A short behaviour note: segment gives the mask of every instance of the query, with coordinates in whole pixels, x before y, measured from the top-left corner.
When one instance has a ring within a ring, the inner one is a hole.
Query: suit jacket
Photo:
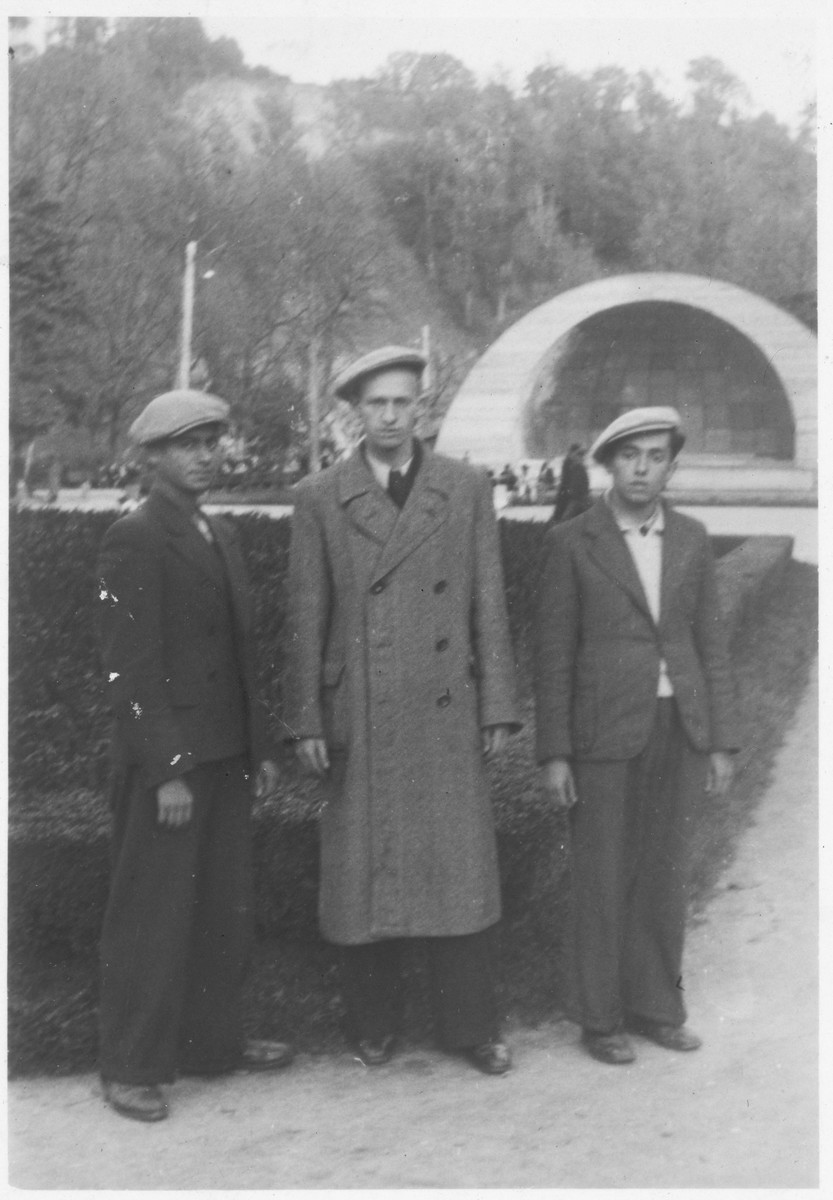
[[[321,737],[347,757],[344,778],[322,817],[321,921],[325,935],[338,942],[363,942],[379,937],[464,934],[483,929],[499,918],[500,902],[493,823],[481,751],[482,726],[517,723],[513,653],[508,632],[497,531],[490,486],[483,473],[426,449],[410,494],[401,512],[377,482],[361,452],[299,485],[296,492],[291,559],[290,725],[298,737]]]
[[[597,760],[620,760],[634,757],[645,747],[654,719],[660,659],[664,658],[684,728],[697,751],[732,750],[738,746],[737,709],[709,539],[703,525],[666,507],[663,541],[660,619],[655,623],[630,551],[606,500],[602,497],[589,511],[548,533],[546,562],[539,593],[536,638],[537,757],[541,763],[557,756]]]
[[[171,488],[157,482],[143,506],[112,524],[103,540],[99,564],[99,628],[101,652],[115,721],[113,743],[116,762],[141,766],[148,787],[184,774],[197,764],[247,750],[252,767],[267,756],[263,715],[255,701],[251,602],[244,563],[232,530],[220,520],[210,521],[217,549],[209,545],[193,524],[193,508]]]

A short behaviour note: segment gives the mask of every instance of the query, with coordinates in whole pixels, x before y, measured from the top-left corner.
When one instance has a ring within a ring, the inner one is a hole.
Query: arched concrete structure
[[[653,302],[681,305],[710,314],[739,332],[757,348],[773,368],[790,405],[794,427],[794,466],[815,473],[817,456],[817,341],[813,334],[794,317],[762,298],[731,284],[702,277],[671,273],[638,273],[599,280],[568,291],[533,310],[504,333],[477,362],[453,400],[438,436],[437,449],[459,457],[467,452],[473,461],[494,463],[537,456],[529,441],[529,418],[552,348],[576,327],[593,316],[618,307]]]

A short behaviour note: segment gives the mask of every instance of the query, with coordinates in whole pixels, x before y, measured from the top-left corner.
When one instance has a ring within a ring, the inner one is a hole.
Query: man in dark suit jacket
[[[737,747],[736,708],[709,541],[703,525],[668,508],[660,499],[684,440],[674,408],[633,409],[615,420],[596,441],[591,453],[610,472],[612,487],[588,512],[550,531],[537,620],[537,752],[547,792],[558,806],[571,809],[573,908],[570,950],[572,994],[567,1009],[583,1027],[583,1042],[592,1056],[609,1063],[631,1062],[635,1054],[626,1030],[636,1031],[669,1049],[694,1050],[701,1041],[685,1027],[681,969],[686,911],[688,832],[705,784],[714,797],[725,794],[732,777],[731,752]]]
[[[202,513],[197,504],[216,471],[229,410],[224,401],[204,393],[182,390],[161,395],[149,404],[130,429],[156,476],[146,503],[111,526],[104,539],[99,562],[100,644],[113,713],[113,871],[101,942],[100,1069],[108,1102],[121,1114],[144,1121],[162,1120],[169,1110],[161,1085],[173,1082],[176,1072],[209,1075],[240,1069],[272,1069],[290,1061],[291,1049],[280,1042],[243,1042],[240,1024],[240,988],[249,950],[251,920],[250,775],[255,773],[258,796],[274,791],[277,771],[266,750],[264,723],[255,699],[251,607],[245,568],[231,529]]]
[[[589,478],[584,462],[584,451],[580,444],[572,443],[563,461],[552,519],[553,523],[559,523],[578,515],[587,509],[590,504]]]

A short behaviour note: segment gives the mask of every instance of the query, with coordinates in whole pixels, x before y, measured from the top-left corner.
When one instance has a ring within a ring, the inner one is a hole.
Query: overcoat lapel
[[[356,528],[382,548],[389,540],[399,515],[399,510],[377,483],[360,450],[356,449],[342,466],[339,482],[339,499],[347,515]]]
[[[400,513],[375,567],[374,578],[379,578],[393,569],[415,550],[447,520],[448,510],[449,488],[444,483],[436,460],[429,450],[423,447],[423,460],[406,503]]]
[[[187,512],[162,489],[153,489],[147,503],[151,512],[164,529],[169,549],[203,577],[207,576],[216,584],[223,586],[223,569],[221,560],[199,532]]]
[[[241,630],[246,631],[248,627],[248,589],[245,573],[245,569],[236,545],[232,542],[222,522],[206,517],[216,541],[226,572],[234,615],[236,621]]]
[[[379,579],[399,564],[430,536],[447,519],[449,489],[444,480],[436,459],[423,445],[423,460],[404,508],[400,511],[378,484],[359,449],[345,462],[339,485],[340,500],[353,525],[379,546],[379,552],[371,573],[371,580]]]
[[[631,554],[605,499],[600,498],[587,515],[584,533],[588,540],[590,556],[601,570],[614,582],[627,593],[652,624],[653,620],[646,595]]]
[[[660,614],[660,621],[670,608],[671,595],[680,585],[685,575],[685,565],[695,545],[685,524],[669,506],[665,505],[665,531],[663,538]]]

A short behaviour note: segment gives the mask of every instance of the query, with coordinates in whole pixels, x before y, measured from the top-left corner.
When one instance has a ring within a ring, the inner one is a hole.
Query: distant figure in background
[[[549,462],[543,461],[538,473],[536,491],[536,500],[538,504],[549,502],[552,498],[551,493],[555,490],[556,484],[555,477],[551,466]]]
[[[580,514],[590,507],[590,493],[588,472],[584,464],[585,451],[579,443],[573,443],[564,459],[552,519],[552,523],[560,523]]]
[[[497,482],[505,487],[508,493],[513,493],[519,480],[508,462],[504,467],[497,479]]]
[[[533,502],[533,484],[529,472],[529,467],[527,463],[523,463],[520,468],[521,474],[517,487],[517,498],[519,503],[524,504],[529,504]]]

